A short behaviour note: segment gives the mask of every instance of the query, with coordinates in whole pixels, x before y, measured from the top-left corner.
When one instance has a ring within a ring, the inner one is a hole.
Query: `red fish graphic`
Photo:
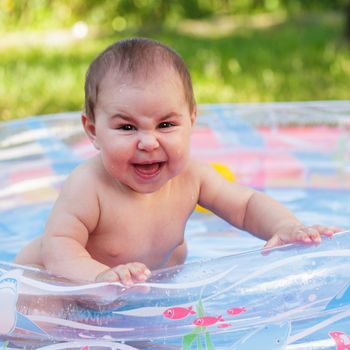
[[[333,331],[335,332],[329,332],[329,334],[334,340],[336,344],[336,349],[339,350],[350,350],[350,336],[347,334],[343,332]]]
[[[227,312],[228,314],[233,315],[237,315],[239,314],[247,311],[245,307],[233,307],[235,308],[228,309]]]
[[[166,309],[163,313],[163,315],[167,318],[175,320],[181,319],[186,317],[190,314],[192,314],[193,315],[197,313],[192,309],[192,306],[191,306],[187,308],[181,307],[174,307]]]
[[[213,316],[206,316],[198,318],[193,321],[193,324],[197,326],[209,326],[214,324],[220,321],[224,321],[224,320],[221,315],[217,317]]]

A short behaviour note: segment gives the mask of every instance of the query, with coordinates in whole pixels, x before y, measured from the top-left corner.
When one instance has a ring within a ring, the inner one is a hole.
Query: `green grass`
[[[349,98],[350,84],[350,50],[342,39],[342,17],[338,14],[322,15],[306,14],[273,21],[262,26],[255,26],[243,20],[232,30],[221,31],[217,29],[214,22],[209,24],[204,32],[189,29],[184,25],[182,29],[165,30],[158,33],[139,34],[157,39],[173,47],[184,57],[192,74],[197,103],[325,100]],[[121,38],[132,34],[107,34],[68,44],[55,46],[40,44],[40,39],[34,45],[26,45],[26,38],[20,39],[3,46],[0,39],[0,119],[5,120],[39,114],[76,110],[81,110],[83,103],[83,86],[85,72],[90,62],[104,47]],[[235,21],[233,17],[226,21]]]

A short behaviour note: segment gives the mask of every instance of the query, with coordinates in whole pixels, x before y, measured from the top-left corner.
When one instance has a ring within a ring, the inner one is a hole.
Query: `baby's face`
[[[158,69],[154,75],[146,79],[117,79],[109,74],[102,83],[95,111],[94,134],[92,138],[94,144],[100,151],[104,166],[107,172],[122,184],[137,192],[146,193],[157,191],[170,179],[180,173],[188,164],[191,131],[195,118],[195,111],[191,112],[185,98],[182,82],[176,73],[171,69],[164,67]]]

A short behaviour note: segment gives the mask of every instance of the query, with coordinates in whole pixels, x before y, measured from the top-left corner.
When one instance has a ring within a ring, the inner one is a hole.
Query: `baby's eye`
[[[174,124],[170,122],[163,122],[159,124],[159,128],[168,128],[172,126],[174,126]]]
[[[123,125],[118,127],[119,130],[127,131],[131,131],[136,129],[133,125],[129,124],[125,124]]]

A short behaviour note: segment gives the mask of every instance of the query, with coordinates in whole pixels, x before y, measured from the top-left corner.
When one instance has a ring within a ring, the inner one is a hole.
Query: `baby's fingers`
[[[133,283],[131,275],[129,270],[127,266],[125,265],[119,265],[117,266],[112,268],[105,271],[104,271],[98,275],[95,279],[96,282],[119,282],[126,286],[131,286]]]
[[[126,265],[128,268],[132,277],[136,280],[140,282],[144,282],[148,278],[151,276],[151,272],[144,264],[136,262],[132,263],[129,263]]]
[[[316,228],[312,227],[302,227],[298,231],[297,230],[296,241],[308,244],[314,243],[319,244],[321,241],[320,233],[319,232]]]
[[[101,278],[103,278],[103,281],[114,282],[119,282],[126,286],[130,286],[133,285],[132,277],[128,268],[126,265],[119,265],[115,267],[114,267],[99,275],[99,280],[96,279],[96,281],[101,281]],[[114,277],[114,279],[111,278]]]
[[[332,226],[318,225],[314,225],[311,227],[315,229],[322,235],[327,236],[329,237],[338,232],[341,232],[342,230],[343,229],[337,226]]]
[[[135,262],[136,263],[129,263],[125,265],[121,264],[105,271],[104,271],[97,276],[95,280],[97,282],[119,282],[128,287],[132,286],[135,280],[139,282],[144,281],[151,275],[150,271],[144,264]]]
[[[117,273],[111,269],[108,269],[99,274],[95,279],[95,282],[115,282],[120,281],[119,277]]]

